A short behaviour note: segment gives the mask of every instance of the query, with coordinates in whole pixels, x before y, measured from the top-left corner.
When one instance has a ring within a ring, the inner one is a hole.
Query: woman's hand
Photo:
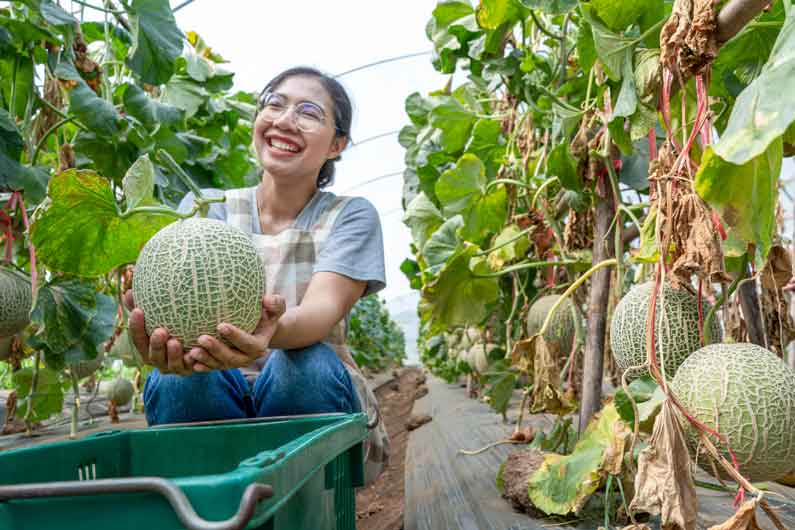
[[[279,319],[286,311],[286,302],[280,295],[264,295],[262,299],[262,316],[255,329],[251,334],[247,333],[228,323],[223,323],[218,326],[218,333],[233,346],[231,347],[214,337],[207,335],[200,336],[198,340],[201,347],[194,347],[186,354],[193,370],[197,372],[203,372],[214,370],[246,367],[252,364],[255,360],[264,355],[276,330]]]
[[[140,308],[135,307],[132,291],[128,290],[124,295],[124,303],[131,312],[128,321],[128,331],[132,340],[139,352],[144,363],[154,366],[162,373],[167,374],[189,375],[194,373],[193,360],[183,352],[183,346],[179,340],[170,336],[165,328],[157,328],[153,331],[151,336],[147,335],[145,327],[144,314]]]

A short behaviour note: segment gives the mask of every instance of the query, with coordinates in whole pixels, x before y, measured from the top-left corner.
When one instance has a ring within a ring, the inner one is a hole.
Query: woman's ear
[[[329,159],[335,159],[341,155],[342,151],[346,148],[348,141],[348,136],[335,136],[330,146],[327,157]]]

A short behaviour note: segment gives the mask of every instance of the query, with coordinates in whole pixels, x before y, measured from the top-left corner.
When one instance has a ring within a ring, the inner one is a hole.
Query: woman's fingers
[[[130,311],[134,310],[136,306],[135,306],[133,294],[132,289],[126,291],[123,295],[123,301],[127,309]]]
[[[149,339],[149,346],[148,355],[150,364],[162,371],[167,371],[168,369],[166,346],[168,339],[168,334],[164,328],[156,328],[153,332]]]
[[[223,343],[219,340],[209,335],[201,335],[198,340],[200,346],[216,360],[221,364],[223,368],[234,368],[247,366],[253,361],[253,357],[250,357],[243,352],[237,352]]]
[[[286,310],[286,301],[281,295],[263,295],[263,307],[267,313],[267,318],[279,318]]]
[[[194,347],[189,351],[187,355],[193,362],[193,369],[196,371],[206,371],[222,369],[225,368],[218,361],[205,350],[199,347]]]
[[[174,338],[169,338],[166,344],[167,366],[168,372],[184,375],[192,371],[186,368],[183,358],[183,349],[180,341]]]
[[[130,337],[146,363],[149,361],[150,338],[146,333],[143,310],[139,309],[133,309],[128,320],[128,326]]]
[[[232,325],[227,323],[223,323],[218,326],[218,330],[222,337],[230,342],[236,348],[247,355],[252,360],[260,356],[265,353],[266,345],[261,337],[247,333]]]

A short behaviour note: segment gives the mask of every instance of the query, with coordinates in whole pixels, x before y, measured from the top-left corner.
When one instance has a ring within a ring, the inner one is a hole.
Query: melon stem
[[[74,404],[71,415],[70,436],[71,439],[76,438],[78,430],[78,425],[80,405],[79,390],[79,386],[77,376],[70,371],[70,376],[72,383],[74,395]]]

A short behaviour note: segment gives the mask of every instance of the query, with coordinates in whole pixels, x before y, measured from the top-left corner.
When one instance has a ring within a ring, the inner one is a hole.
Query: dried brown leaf
[[[636,478],[636,493],[629,509],[661,515],[662,529],[694,530],[696,526],[697,510],[697,497],[691,470],[690,460],[683,430],[670,401],[666,399],[656,420],[649,446],[640,453]]]
[[[775,245],[769,250],[768,259],[761,273],[761,282],[763,288],[771,290],[779,290],[786,286],[793,276],[792,263],[789,252],[780,245]]]
[[[761,530],[756,520],[755,513],[758,503],[758,499],[753,499],[743,503],[736,512],[735,514],[722,524],[711,526],[708,530]]]
[[[651,527],[645,524],[637,523],[626,526],[621,530],[651,530]]]
[[[526,449],[511,453],[503,465],[501,476],[503,487],[503,497],[509,500],[513,506],[522,511],[532,514],[543,514],[531,502],[528,495],[528,482],[530,478],[541,466],[544,462],[544,453],[536,449]]]
[[[705,71],[717,55],[716,22],[717,14],[712,0],[675,0],[671,16],[661,30],[661,63],[672,72],[681,72],[690,75],[696,75]]]
[[[672,218],[672,239],[676,249],[675,259],[672,272],[683,285],[690,284],[691,275],[695,274],[706,282],[717,282],[728,281],[732,280],[725,272],[723,255],[720,237],[713,224],[709,208],[699,196],[691,192],[687,192],[674,198],[674,210]]]

